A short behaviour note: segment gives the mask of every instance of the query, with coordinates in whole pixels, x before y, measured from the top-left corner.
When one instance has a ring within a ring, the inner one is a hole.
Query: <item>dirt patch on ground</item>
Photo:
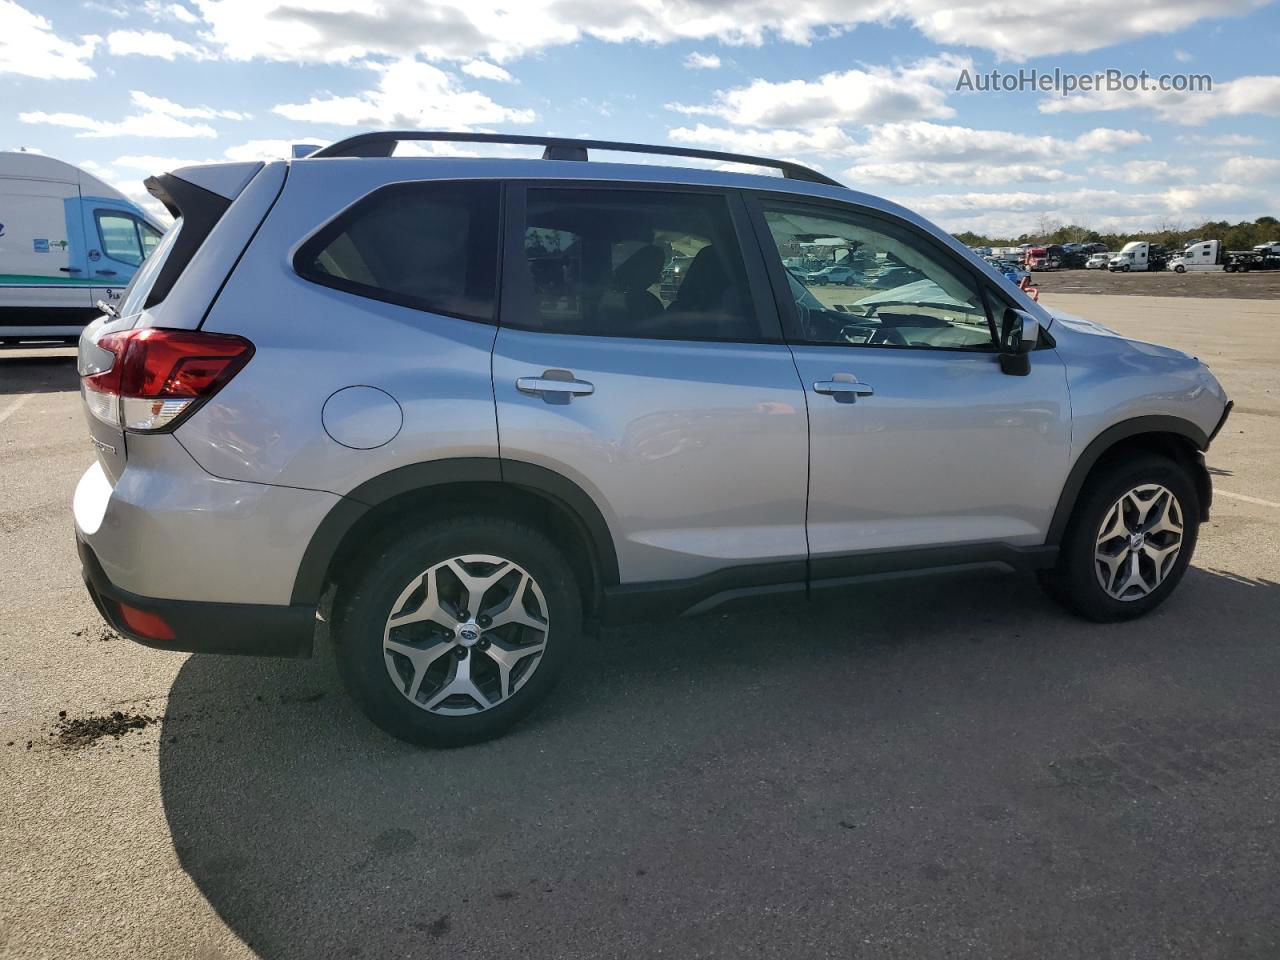
[[[76,749],[90,745],[105,737],[117,740],[135,730],[142,730],[151,725],[160,722],[163,718],[135,712],[118,710],[108,713],[77,718],[67,718],[65,711],[60,712],[55,731],[57,744],[63,748]]]
[[[1280,299],[1280,271],[1240,274],[1190,272],[1182,274],[1166,271],[1151,273],[1111,273],[1105,270],[1061,270],[1032,273],[1032,283],[1044,293],[1096,294],[1162,297],[1223,298],[1274,300]]]

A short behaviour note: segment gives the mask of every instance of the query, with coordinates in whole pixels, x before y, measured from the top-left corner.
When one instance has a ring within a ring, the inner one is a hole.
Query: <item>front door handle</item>
[[[870,396],[874,394],[874,389],[868,384],[858,381],[854,375],[850,374],[839,373],[834,375],[831,380],[818,381],[813,384],[813,388],[816,393],[831,396],[838,402],[845,403],[854,403],[859,396]]]
[[[516,386],[519,391],[527,394],[541,396],[544,401],[551,404],[567,404],[576,396],[586,396],[594,393],[594,385],[589,382],[577,379],[571,371],[556,369],[547,369],[540,377],[521,377],[516,380]]]

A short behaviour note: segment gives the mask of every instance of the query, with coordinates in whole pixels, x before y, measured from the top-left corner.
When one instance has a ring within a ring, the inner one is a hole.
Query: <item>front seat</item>
[[[662,301],[648,289],[659,280],[666,258],[659,247],[647,244],[638,249],[613,271],[612,290],[601,299],[599,313],[600,333],[616,335],[633,335],[649,320],[664,313]]]
[[[743,306],[720,256],[713,245],[708,245],[698,252],[689,266],[674,300],[667,309],[667,313],[674,321],[674,325],[684,336],[720,339],[738,339],[751,338],[753,331],[745,330]]]

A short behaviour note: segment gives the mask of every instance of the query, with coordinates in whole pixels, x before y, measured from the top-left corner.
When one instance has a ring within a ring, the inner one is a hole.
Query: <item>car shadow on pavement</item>
[[[939,955],[952,949],[984,955],[1063,956],[1133,955],[1159,941],[1162,955],[1221,955],[1223,929],[1243,956],[1275,934],[1272,895],[1280,872],[1263,832],[1273,828],[1280,725],[1279,585],[1194,568],[1174,598],[1146,620],[1107,627],[1081,622],[1054,608],[1027,578],[981,574],[869,586],[803,603],[609,630],[592,639],[552,699],[511,734],[492,743],[451,751],[418,750],[386,737],[360,716],[341,690],[328,649],[307,663],[192,656],[172,684],[159,757],[164,808],[180,863],[227,925],[263,958],[434,956],[680,956]]]
[[[75,391],[79,386],[75,355],[37,356],[8,356],[0,350],[0,396],[7,395]]]

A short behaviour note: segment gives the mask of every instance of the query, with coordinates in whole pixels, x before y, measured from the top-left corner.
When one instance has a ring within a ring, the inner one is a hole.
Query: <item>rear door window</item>
[[[504,324],[552,333],[658,339],[753,341],[763,339],[760,317],[754,308],[742,255],[726,199],[722,195],[663,191],[579,188],[531,188],[527,190],[521,248],[527,273],[523,300],[504,312]]]
[[[497,270],[499,187],[496,183],[427,182],[394,184],[364,197],[302,245],[295,259],[295,269],[305,279],[357,295],[440,314],[489,322],[493,320]]]

